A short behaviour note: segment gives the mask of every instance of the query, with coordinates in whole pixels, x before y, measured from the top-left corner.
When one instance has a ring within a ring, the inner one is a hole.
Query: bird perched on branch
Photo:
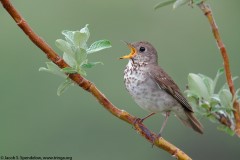
[[[188,102],[181,92],[178,86],[172,79],[158,64],[158,57],[156,49],[148,42],[140,41],[142,42],[128,43],[127,44],[131,51],[130,54],[122,57],[119,59],[130,59],[124,71],[124,81],[126,88],[137,104],[142,108],[152,113],[139,121],[142,122],[147,118],[153,115],[158,112],[165,113],[165,119],[159,133],[159,137],[160,136],[167,122],[170,112],[172,112],[187,126],[202,134],[203,132],[203,128],[201,124],[194,115],[193,109]]]

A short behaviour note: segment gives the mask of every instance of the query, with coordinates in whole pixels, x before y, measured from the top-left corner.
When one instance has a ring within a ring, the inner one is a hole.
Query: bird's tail
[[[177,114],[177,117],[187,126],[192,128],[197,132],[201,134],[203,134],[203,127],[202,125],[197,119],[194,115],[193,112],[185,110],[185,112],[184,110],[185,115],[183,114],[179,115],[181,114]]]

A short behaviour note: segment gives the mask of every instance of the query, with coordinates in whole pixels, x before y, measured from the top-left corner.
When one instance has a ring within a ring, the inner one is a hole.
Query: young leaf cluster
[[[207,0],[164,0],[166,1],[162,1],[155,5],[154,8],[154,9],[158,9],[160,8],[168,5],[173,4],[173,9],[175,9],[183,5],[188,4],[191,6],[194,4],[197,5]]]
[[[231,91],[230,93],[227,83],[226,85],[225,83],[217,93],[215,91],[217,82],[220,76],[224,73],[224,69],[219,69],[214,79],[202,74],[196,74],[190,73],[188,77],[188,89],[185,91],[187,95],[189,101],[193,107],[196,113],[206,117],[213,122],[218,123],[223,118],[226,120],[228,125],[224,125],[220,124],[221,125],[217,128],[219,129],[226,132],[231,135],[234,135],[234,128],[235,128],[233,112],[233,101],[237,98],[238,102],[240,100],[240,96],[238,96],[239,88],[237,91],[234,97],[232,97]],[[236,77],[232,79],[236,79],[238,77]]]
[[[46,62],[48,68],[42,67],[38,70],[42,71],[46,71],[62,77],[65,77],[66,79],[58,88],[57,94],[60,95],[71,85],[73,84],[71,80],[69,79],[67,75],[77,73],[86,76],[86,72],[85,69],[94,67],[95,65],[100,64],[104,64],[101,62],[89,62],[88,59],[88,55],[102,50],[111,47],[110,41],[106,40],[100,40],[93,43],[88,47],[87,42],[89,40],[90,34],[88,27],[88,25],[85,26],[85,27],[77,31],[70,31],[66,30],[62,31],[63,36],[64,34],[65,40],[61,39],[57,39],[56,41],[56,45],[63,53],[63,58],[66,63],[70,66],[62,69],[58,68],[54,63],[50,62]]]

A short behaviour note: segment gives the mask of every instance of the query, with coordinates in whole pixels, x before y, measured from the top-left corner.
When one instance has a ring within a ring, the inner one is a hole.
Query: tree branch
[[[131,115],[127,112],[119,109],[110,102],[97,88],[93,83],[83,77],[79,74],[69,74],[69,76],[74,82],[85,90],[91,93],[99,102],[102,106],[115,116],[132,125],[134,125],[137,132],[150,142],[155,144],[154,145],[166,151],[175,157],[180,160],[191,160],[191,158],[178,148],[161,137],[162,138],[157,138],[157,135],[144,126],[142,123],[133,123],[136,121],[136,117],[135,117]],[[10,14],[17,24],[29,38],[32,42],[42,50],[48,58],[49,59],[61,68],[69,67],[69,66],[48,44],[35,33],[23,18],[14,7],[9,0],[1,0],[1,2],[3,6],[9,14]]]
[[[235,92],[235,90],[231,74],[230,65],[227,51],[223,42],[220,36],[217,25],[215,22],[211,9],[205,2],[201,2],[198,6],[202,11],[207,18],[209,22],[212,29],[213,34],[216,41],[224,62],[224,66],[225,72],[226,77],[230,92],[231,92],[233,98],[234,98]],[[240,138],[240,105],[237,100],[238,99],[233,99],[233,106],[234,110],[233,112],[235,120],[235,132]]]

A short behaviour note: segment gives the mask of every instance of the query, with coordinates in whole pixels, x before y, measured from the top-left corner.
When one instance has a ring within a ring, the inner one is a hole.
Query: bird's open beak
[[[132,59],[136,54],[137,53],[135,48],[129,43],[124,41],[128,46],[129,47],[131,51],[130,54],[120,57],[120,59]]]

